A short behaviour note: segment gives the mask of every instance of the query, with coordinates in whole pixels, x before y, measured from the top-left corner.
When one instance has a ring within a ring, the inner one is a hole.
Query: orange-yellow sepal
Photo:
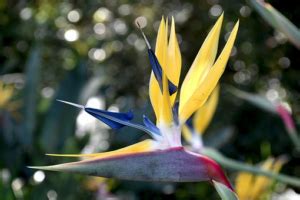
[[[106,152],[101,153],[85,154],[47,154],[48,156],[67,157],[72,157],[99,158],[106,158],[112,156],[119,156],[127,154],[136,153],[140,153],[145,152],[152,151],[157,149],[157,143],[154,141],[150,139],[148,139],[137,143],[117,150]]]
[[[194,117],[193,118],[193,123],[196,133],[203,134],[210,123],[216,110],[217,105],[218,103],[220,86],[216,86],[206,103],[197,111],[196,112]]]
[[[211,93],[216,86],[220,78],[224,71],[232,49],[238,30],[239,22],[237,22],[234,27],[225,46],[220,55],[216,61],[208,70],[207,67],[199,73],[204,74],[196,80],[197,81],[192,83],[189,81],[183,82],[183,87],[181,92],[179,108],[179,118],[182,124],[197,110],[204,104]],[[193,75],[196,74],[196,70],[192,66],[191,70],[185,79],[186,80],[192,79]],[[209,39],[214,31],[215,33],[216,25],[218,28],[220,22],[217,22],[215,26],[208,36]],[[205,48],[206,47],[206,40],[204,44]],[[205,49],[206,51],[210,51],[210,49]],[[208,60],[213,59],[210,56]],[[193,91],[190,87],[194,88]],[[200,52],[203,47],[202,45]],[[204,62],[205,63],[209,61]]]

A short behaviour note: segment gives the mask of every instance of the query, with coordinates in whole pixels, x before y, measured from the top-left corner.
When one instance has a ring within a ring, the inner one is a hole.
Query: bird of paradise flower
[[[152,138],[118,150],[108,152],[91,154],[78,154],[74,155],[66,154],[61,155],[53,154],[47,154],[53,156],[80,157],[86,158],[81,161],[48,166],[36,167],[31,168],[46,170],[80,173],[82,174],[127,180],[150,181],[185,182],[205,181],[220,182],[232,190],[231,185],[219,165],[211,159],[205,156],[191,152],[184,148],[181,143],[181,131],[188,118],[196,111],[203,106],[214,89],[223,73],[231,52],[238,30],[239,22],[236,23],[226,43],[224,48],[217,59],[216,58],[221,27],[223,19],[223,14],[222,14],[207,36],[181,86],[179,101],[179,105],[176,106],[175,101],[178,91],[178,87],[181,68],[181,56],[175,30],[175,23],[173,17],[171,23],[170,36],[168,33],[168,23],[163,17],[160,24],[154,53],[148,40],[143,32],[142,33],[148,48],[148,54],[152,70],[149,87],[149,94],[152,106],[156,116],[156,125],[143,115],[143,125],[132,122],[133,116],[133,112],[122,113],[112,112],[91,108],[76,104],[64,101],[60,101],[77,107],[84,110],[112,128],[117,129],[127,126],[139,129],[149,134]]]

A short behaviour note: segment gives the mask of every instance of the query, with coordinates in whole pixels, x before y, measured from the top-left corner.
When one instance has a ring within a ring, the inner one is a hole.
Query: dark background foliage
[[[15,87],[15,93],[12,101],[20,102],[18,108],[12,112],[2,107],[0,114],[0,189],[1,199],[96,199],[97,193],[86,186],[87,177],[60,173],[46,173],[46,178],[40,181],[34,171],[25,167],[29,165],[43,165],[66,161],[66,159],[50,158],[43,155],[47,152],[62,153],[78,153],[82,151],[101,151],[123,147],[148,137],[138,131],[127,128],[115,132],[93,122],[89,129],[81,130],[78,115],[79,111],[54,100],[61,99],[84,104],[92,97],[95,102],[104,104],[103,109],[118,109],[123,111],[134,109],[137,121],[141,120],[142,113],[154,117],[148,97],[148,85],[150,69],[144,42],[134,24],[134,20],[141,15],[148,19],[145,31],[154,46],[156,34],[161,16],[169,17],[174,16],[183,59],[181,82],[208,32],[223,10],[225,14],[220,41],[219,52],[224,45],[226,37],[231,30],[235,21],[240,19],[240,28],[233,52],[223,77],[220,101],[216,114],[204,138],[206,144],[218,147],[226,155],[241,161],[257,163],[271,156],[288,155],[290,159],[289,163],[283,167],[283,173],[300,177],[299,156],[293,152],[293,147],[279,118],[236,98],[225,89],[228,84],[250,92],[263,94],[270,98],[276,95],[291,106],[297,125],[300,119],[299,68],[300,63],[299,51],[279,33],[270,27],[251,7],[246,1],[218,0],[166,1],[162,0],[148,1],[108,0],[104,1],[86,0],[62,1],[56,0],[16,1],[0,0],[0,80]],[[129,199],[216,199],[212,186],[206,183],[168,184],[157,184],[115,181],[110,186],[113,193]],[[297,1],[284,1],[274,0],[269,2],[296,25],[300,23],[300,8]],[[229,171],[232,182],[237,173]]]

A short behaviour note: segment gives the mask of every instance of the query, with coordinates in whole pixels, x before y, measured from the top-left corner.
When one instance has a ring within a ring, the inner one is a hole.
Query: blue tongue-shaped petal
[[[154,133],[158,135],[161,135],[159,128],[157,128],[157,127],[147,116],[143,115],[143,122],[146,127]]]
[[[135,128],[143,131],[150,135],[152,137],[156,139],[161,135],[156,133],[153,128],[152,129],[146,126],[140,125],[130,121],[133,119],[133,113],[130,111],[126,113],[123,113],[111,112],[98,109],[85,107],[85,106],[65,101],[61,100],[58,100],[58,101],[83,109],[88,113],[114,129],[119,129],[125,126],[127,126]]]
[[[119,129],[130,124],[130,122],[133,118],[134,117],[132,111],[126,112],[128,113],[111,112],[93,108],[85,107],[85,106],[69,102],[68,101],[58,100],[58,101],[83,109],[88,113],[101,121],[106,124],[113,129]]]
[[[133,114],[131,111],[124,113],[111,112],[98,109],[91,108],[85,107],[84,109],[85,111],[101,121],[109,126],[113,129],[119,129],[125,126],[125,125],[118,122],[112,120],[104,116],[110,116],[118,119],[125,122],[130,122],[133,118]]]
[[[151,66],[154,73],[155,77],[159,84],[161,90],[162,92],[162,68],[155,54],[152,49],[148,49],[148,54]],[[169,91],[170,95],[174,94],[177,90],[177,86],[173,84],[169,79],[168,81]]]

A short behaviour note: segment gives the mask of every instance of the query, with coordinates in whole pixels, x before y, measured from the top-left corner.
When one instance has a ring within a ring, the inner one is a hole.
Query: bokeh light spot
[[[216,17],[220,16],[223,10],[221,6],[217,4],[216,4],[210,8],[209,13],[211,16]]]
[[[106,31],[106,26],[102,23],[98,23],[94,25],[93,29],[95,33],[99,35],[103,35]]]
[[[40,171],[36,171],[33,176],[33,180],[37,183],[40,183],[44,181],[45,177],[45,173],[43,171],[39,170]]]
[[[251,13],[251,8],[247,6],[243,6],[241,7],[239,13],[240,11],[241,16],[246,17],[248,17]]]
[[[48,200],[56,200],[58,196],[56,191],[52,190],[49,190],[47,193]]]
[[[283,68],[288,68],[290,66],[291,62],[289,58],[285,57],[281,57],[278,62],[279,65]]]
[[[79,32],[75,29],[70,29],[66,31],[65,30],[64,36],[65,40],[70,41],[68,42],[73,42],[77,40],[78,40],[79,36]]]
[[[100,8],[94,13],[93,18],[95,22],[101,22],[108,21],[112,18],[112,14],[111,11],[104,7],[103,7],[101,8]]]
[[[27,7],[25,8],[23,8],[20,13],[20,18],[23,20],[27,20],[31,18],[32,16],[32,9]]]
[[[81,17],[81,15],[79,11],[80,10],[73,10],[69,12],[67,16],[67,17],[70,22],[74,22],[74,23],[79,21]]]

